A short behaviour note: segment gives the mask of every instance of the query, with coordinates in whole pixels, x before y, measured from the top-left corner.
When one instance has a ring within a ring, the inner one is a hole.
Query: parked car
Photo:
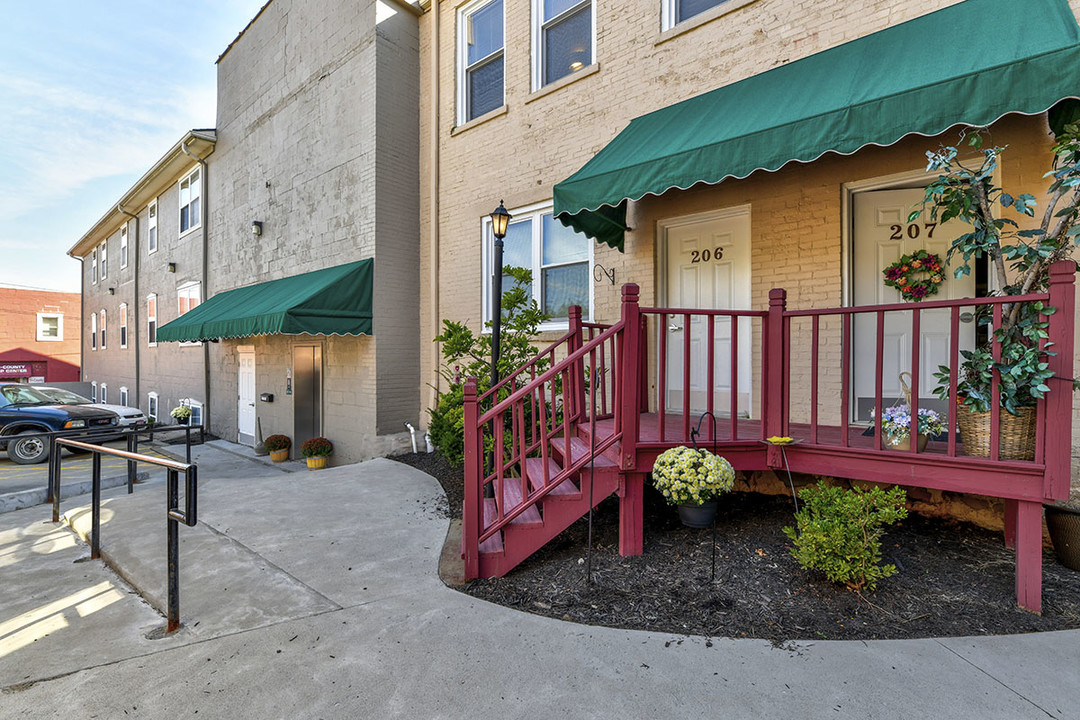
[[[34,435],[34,433],[68,430],[100,430],[118,427],[119,417],[116,413],[98,408],[74,405],[60,405],[47,396],[27,385],[17,384],[2,384],[0,388],[0,449],[7,451],[10,459],[17,464],[34,464],[43,462],[49,457],[50,445],[47,436]],[[18,436],[27,436],[21,439],[12,439]]]
[[[65,389],[39,386],[32,387],[58,404],[85,406],[111,411],[119,415],[119,425],[124,428],[144,429],[149,423],[144,413],[138,408],[120,405],[101,403],[96,403],[92,400]]]

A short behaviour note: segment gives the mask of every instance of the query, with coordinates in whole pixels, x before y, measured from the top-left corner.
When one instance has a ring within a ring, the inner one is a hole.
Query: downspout
[[[432,35],[430,59],[430,94],[431,102],[429,164],[429,191],[430,209],[429,232],[429,290],[431,294],[430,307],[431,317],[436,333],[440,326],[440,300],[439,277],[440,253],[440,204],[439,200],[440,184],[440,54],[440,20],[441,10],[438,0],[431,0],[429,13],[432,17]],[[429,408],[435,408],[441,388],[441,344],[436,343],[433,358],[433,382],[428,384],[433,389]]]
[[[134,298],[129,311],[130,327],[134,329],[132,340],[134,345],[135,371],[134,389],[135,393],[135,407],[141,407],[141,349],[138,332],[139,324],[138,316],[139,298],[140,256],[139,251],[139,241],[140,223],[138,215],[128,212],[118,203],[116,207],[117,211],[135,220],[133,278],[134,276],[133,287]]]
[[[208,272],[209,268],[208,255],[209,197],[208,166],[205,160],[191,153],[187,148],[187,143],[182,142],[179,149],[200,164],[202,171],[202,258],[202,276],[201,280],[202,298],[209,298]],[[205,432],[209,433],[211,428],[211,390],[210,367],[210,343],[203,341],[204,378],[204,398],[202,425]]]

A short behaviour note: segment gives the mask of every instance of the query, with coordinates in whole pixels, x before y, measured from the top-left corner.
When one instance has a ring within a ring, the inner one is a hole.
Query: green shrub
[[[464,461],[464,428],[463,413],[464,381],[474,375],[478,381],[478,396],[490,389],[491,333],[475,334],[466,324],[443,319],[443,333],[433,340],[442,343],[443,366],[440,372],[446,382],[446,390],[439,394],[434,408],[429,409],[429,433],[438,452],[453,465],[460,466]],[[523,268],[505,267],[503,275],[514,279],[503,292],[499,371],[501,377],[506,377],[530,360],[537,352],[532,344],[541,324],[551,318],[540,310],[531,294],[531,272]],[[494,444],[490,437],[485,437],[486,451],[490,452]],[[548,364],[545,359],[537,365],[537,373],[546,369]],[[507,397],[514,388],[499,391],[499,399]],[[526,422],[531,421],[531,404],[528,404]],[[509,413],[506,417],[506,427],[509,432],[511,419]],[[506,432],[508,442],[511,435]]]
[[[843,583],[850,589],[857,592],[863,589],[874,590],[878,580],[894,575],[897,569],[893,564],[880,565],[882,526],[895,523],[907,516],[905,491],[898,486],[886,491],[876,486],[868,490],[831,487],[821,482],[816,486],[803,489],[798,493],[804,504],[796,516],[796,528],[786,527],[782,531],[795,542],[791,553],[802,567],[822,571],[831,582]]]

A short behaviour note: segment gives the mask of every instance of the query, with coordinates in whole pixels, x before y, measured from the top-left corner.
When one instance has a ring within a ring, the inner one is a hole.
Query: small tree
[[[1050,172],[1049,199],[1038,228],[1021,229],[1013,218],[994,216],[998,206],[1034,218],[1037,201],[1032,194],[1011,195],[995,184],[994,175],[1005,147],[983,147],[990,133],[984,128],[973,128],[964,132],[960,138],[983,155],[977,167],[970,167],[959,160],[959,148],[951,146],[928,152],[928,171],[941,173],[926,189],[922,207],[910,213],[909,222],[928,210],[930,219],[945,222],[956,217],[970,225],[972,229],[954,240],[948,252],[948,260],[961,259],[953,274],[958,278],[971,273],[971,261],[986,257],[990,260],[1001,295],[1020,295],[1048,290],[1050,264],[1069,257],[1080,238],[1080,133],[1078,104],[1071,100],[1051,110],[1050,121],[1055,137],[1053,168]],[[1039,317],[1059,310],[1039,303],[1017,303],[1004,306],[1001,326],[994,329],[992,339],[971,351],[964,351],[958,391],[962,403],[975,413],[990,410],[992,370],[1000,371],[1001,405],[1014,415],[1050,391],[1045,382],[1053,375],[1044,359],[1048,324]],[[949,399],[949,367],[941,366],[935,376],[940,383],[936,391],[941,400]],[[978,311],[978,326],[985,327],[993,321],[985,306]],[[991,355],[993,342],[1000,343],[1001,357],[996,363]]]
[[[447,383],[447,389],[439,394],[435,408],[429,410],[430,419],[429,428],[433,443],[441,455],[455,466],[464,463],[464,419],[463,415],[464,381],[471,376],[477,377],[479,394],[490,389],[491,333],[476,334],[464,323],[443,319],[443,332],[434,341],[442,343],[443,366],[439,372]],[[503,291],[499,375],[504,378],[532,358],[536,351],[532,344],[540,325],[551,318],[540,310],[531,294],[531,272],[524,268],[506,267],[504,273],[515,281]],[[510,386],[498,393],[500,399],[506,397],[516,388]],[[543,360],[537,370],[547,369],[547,362]],[[490,320],[484,327],[491,328]]]

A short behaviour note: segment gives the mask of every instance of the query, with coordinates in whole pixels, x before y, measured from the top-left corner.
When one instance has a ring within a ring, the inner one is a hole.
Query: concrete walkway
[[[185,626],[173,636],[154,640],[165,588],[165,486],[156,482],[107,499],[103,510],[102,549],[139,593],[99,561],[81,561],[89,552],[67,526],[54,527],[44,506],[0,515],[0,713],[5,718],[106,717],[363,718],[559,717],[642,718],[1080,718],[1080,631],[1009,637],[867,642],[807,642],[775,647],[764,641],[683,637],[569,624],[490,605],[449,589],[438,580],[437,561],[447,533],[444,495],[432,477],[385,459],[312,473],[269,466],[209,444],[200,448],[200,526],[181,529],[181,615]],[[66,503],[67,518],[77,531],[88,525],[88,510]]]

